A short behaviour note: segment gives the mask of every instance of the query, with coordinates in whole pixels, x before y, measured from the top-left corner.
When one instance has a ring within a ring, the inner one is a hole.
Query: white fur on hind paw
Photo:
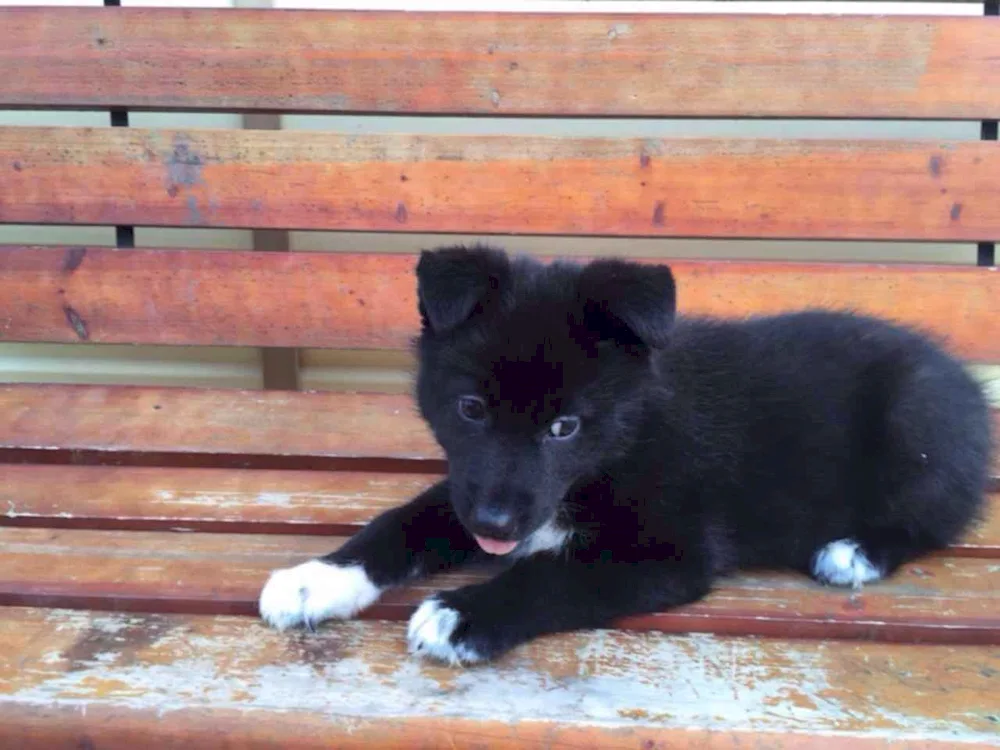
[[[858,542],[850,539],[832,541],[819,550],[813,561],[813,574],[817,579],[830,584],[857,588],[866,583],[879,580],[883,574],[868,558]]]
[[[469,664],[481,661],[483,657],[473,649],[461,643],[456,644],[452,642],[451,637],[461,618],[459,612],[446,606],[436,598],[426,599],[409,620],[408,629],[408,642],[411,653],[425,655],[452,665]]]
[[[349,618],[375,601],[382,590],[373,584],[361,565],[340,566],[312,560],[295,567],[273,571],[262,591],[259,602],[259,613],[267,623],[280,630],[304,624],[311,628],[323,620],[333,618]]]

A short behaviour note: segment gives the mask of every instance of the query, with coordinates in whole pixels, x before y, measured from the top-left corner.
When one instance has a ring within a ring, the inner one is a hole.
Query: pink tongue
[[[483,550],[489,554],[496,555],[503,555],[508,553],[514,549],[517,545],[517,541],[502,541],[476,536],[475,537],[477,542]]]

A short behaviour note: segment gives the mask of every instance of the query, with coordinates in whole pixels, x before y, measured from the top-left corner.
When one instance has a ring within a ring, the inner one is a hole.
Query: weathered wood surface
[[[152,452],[276,456],[332,456],[355,458],[441,459],[440,449],[416,413],[412,397],[405,395],[317,392],[277,392],[203,389],[0,384],[0,447],[44,450],[148,451]]]
[[[628,139],[507,136],[350,135],[303,131],[95,129],[0,127],[0,222],[397,231],[659,236],[930,240],[985,240],[1000,237],[1000,145],[991,142],[961,141]]]
[[[202,614],[257,614],[257,596],[270,571],[328,553],[344,542],[336,537],[124,531],[0,528],[0,549],[4,562],[0,574],[0,604]],[[990,560],[936,556],[905,567],[895,577],[857,592],[818,586],[802,575],[768,573],[742,574],[723,583],[705,600],[676,610],[622,619],[619,624],[631,629],[810,638],[836,637],[903,642],[926,642],[1000,645],[1000,567]],[[473,571],[465,571],[392,592],[368,611],[365,616],[404,620],[422,600],[432,592],[483,579]]]
[[[418,413],[410,395],[339,392],[274,392],[216,389],[82,385],[0,384],[0,452],[30,451],[39,456],[61,452],[104,454],[108,459],[133,453],[160,454],[166,461],[172,456],[201,456],[201,465],[215,461],[231,466],[234,455],[247,467],[278,464],[288,469],[303,465],[286,459],[403,459],[430,464],[418,471],[437,471],[444,455]],[[1000,435],[1000,411],[993,411],[995,428]],[[328,465],[318,463],[305,465],[305,469]],[[87,455],[73,455],[74,460],[86,460]],[[999,464],[993,476],[1000,476]]]
[[[381,512],[406,502],[440,479],[439,475],[361,472],[289,471],[92,466],[51,466],[0,464],[0,524],[86,528],[151,529],[181,528],[205,531],[276,533],[352,534]],[[1000,557],[1000,517],[986,526],[986,534],[971,549],[995,548]]]
[[[43,10],[0,10],[8,40],[0,59],[0,71],[12,84],[0,96],[0,104],[19,106],[107,106],[194,109],[266,109],[324,112],[693,116],[812,116],[986,118],[1000,113],[1000,99],[988,84],[999,68],[991,50],[1000,44],[1000,29],[981,18],[932,18],[744,17],[737,28],[726,16],[565,15],[509,14],[341,13],[210,11],[197,15],[165,9],[67,10],[59,19]]]
[[[271,110],[311,112],[442,113],[487,115],[884,117],[983,119],[1000,115],[1000,94],[995,83],[1000,73],[1000,25],[983,18],[744,16],[737,23],[723,15],[539,14],[255,11],[156,9],[26,9],[0,8],[0,106]]]
[[[278,634],[247,618],[108,614],[9,608],[0,612],[0,718],[6,740],[26,748],[94,747],[123,750],[152,744],[158,748],[513,747],[692,748],[722,750],[744,747],[796,750],[905,747],[910,750],[996,747],[996,718],[1000,688],[1000,653],[997,649],[831,642],[822,643],[600,631],[542,639],[515,651],[493,666],[460,671],[417,661],[406,654],[402,624],[348,622],[312,635]]]
[[[381,512],[406,502],[439,479],[439,475],[360,472],[281,471],[93,466],[51,466],[0,464],[0,525],[69,528],[155,530],[178,529],[205,531],[296,534],[352,534]],[[1000,495],[991,495],[986,520],[950,550],[949,555],[988,558],[1000,557]]]
[[[190,250],[133,250],[0,246],[0,340],[74,342],[321,347],[372,349],[409,349],[418,329],[414,255],[221,252]],[[740,317],[812,307],[848,309],[887,317],[937,334],[955,353],[979,362],[1000,361],[1000,338],[994,334],[1000,302],[1000,273],[988,268],[933,265],[658,260],[671,266],[678,279],[680,308],[683,313]]]

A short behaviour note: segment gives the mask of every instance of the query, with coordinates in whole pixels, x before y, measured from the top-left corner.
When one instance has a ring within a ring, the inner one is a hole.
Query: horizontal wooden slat
[[[410,499],[437,480],[438,476],[350,472],[279,471],[89,466],[0,465],[0,525],[109,529],[173,529],[292,534],[351,534],[380,513]],[[990,498],[988,518],[948,553],[952,555],[1000,558],[1000,494]]]
[[[88,386],[13,385],[0,385],[0,447],[45,450],[148,451],[291,456],[335,456],[351,458],[381,458],[440,459],[440,449],[416,413],[412,399],[407,395],[264,391]]]
[[[406,502],[441,478],[433,474],[402,474],[363,472],[286,471],[90,466],[48,466],[0,464],[0,524],[61,525],[80,527],[138,529],[176,528],[225,531],[333,534],[350,535],[381,512]],[[1000,529],[991,525],[981,544],[1000,551]]]
[[[721,750],[747,746],[783,750],[869,750],[904,746],[910,750],[981,750],[995,746],[996,697],[1000,683],[1000,653],[995,649],[832,642],[816,643],[617,632],[585,632],[538,640],[493,665],[466,672],[417,661],[406,654],[402,624],[350,622],[308,637],[274,633],[245,618],[125,615],[9,608],[0,612],[0,650],[18,657],[0,663],[0,716],[5,738],[19,748],[90,747],[123,750],[144,746],[163,748],[369,748],[608,748],[612,750],[669,747]]]
[[[0,222],[108,224],[394,231],[661,236],[949,240],[986,240],[1000,237],[1000,145],[995,142],[651,139],[482,136],[353,135],[301,131],[92,129],[0,127]]]
[[[0,574],[0,604],[165,612],[256,615],[258,593],[271,570],[333,551],[343,540],[336,538],[269,535],[0,528],[0,549],[4,562]],[[622,627],[680,632],[690,631],[768,636],[865,638],[899,642],[1000,643],[1000,567],[988,560],[937,557],[918,561],[886,581],[857,592],[818,586],[802,576],[761,573],[729,579],[704,601],[667,612],[621,619]],[[440,589],[482,580],[482,576],[464,572],[389,593],[364,616],[404,620],[426,596]]]
[[[444,455],[419,416],[409,395],[326,392],[278,392],[152,387],[0,384],[0,450],[46,452],[67,451],[117,455],[129,453],[191,454],[247,457],[283,457],[366,459],[404,459],[439,463]],[[994,412],[995,429],[1000,435],[1000,412]]]
[[[1000,72],[1000,25],[984,18],[627,15],[383,13],[145,9],[52,9],[0,9],[0,106],[30,106],[266,110],[315,112],[444,113],[485,115],[894,117],[980,119],[1000,116],[1000,95],[995,84]]]
[[[0,341],[31,341],[317,347],[408,349],[418,331],[414,256],[406,255],[223,252],[0,246]],[[992,269],[960,266],[660,260],[670,264],[678,279],[681,312],[736,317],[811,307],[849,309],[887,317],[937,333],[959,355],[982,362],[1000,361],[1000,337],[993,335],[1000,303],[1000,274]]]

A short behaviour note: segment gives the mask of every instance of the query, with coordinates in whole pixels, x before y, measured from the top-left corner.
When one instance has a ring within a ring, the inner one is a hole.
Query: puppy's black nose
[[[493,505],[483,504],[475,508],[473,512],[472,523],[475,533],[485,537],[503,539],[507,537],[512,530],[513,522],[513,514],[508,511]]]

